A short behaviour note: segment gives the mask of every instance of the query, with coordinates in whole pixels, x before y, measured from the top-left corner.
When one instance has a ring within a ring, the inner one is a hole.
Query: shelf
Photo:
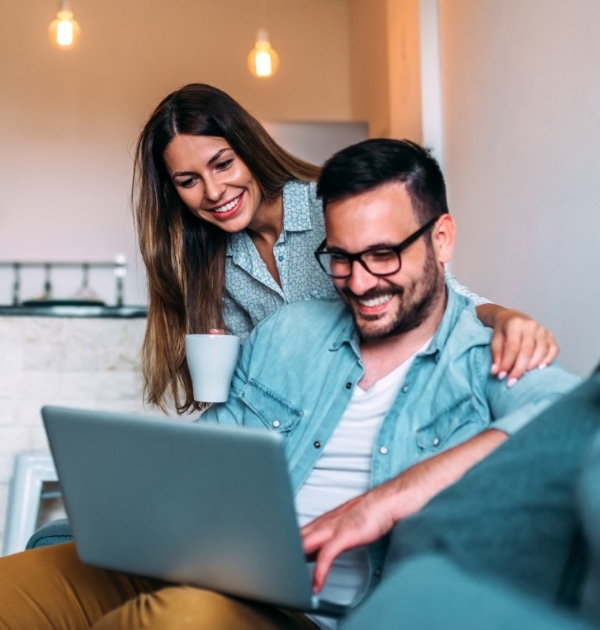
[[[60,317],[95,318],[145,318],[147,315],[147,306],[111,306],[85,305],[69,306],[65,305],[43,306],[38,305],[34,306],[22,306],[0,305],[0,316]]]

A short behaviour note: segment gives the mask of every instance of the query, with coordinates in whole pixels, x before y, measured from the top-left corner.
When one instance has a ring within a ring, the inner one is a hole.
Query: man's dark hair
[[[398,182],[405,184],[418,221],[423,224],[432,219],[448,212],[445,184],[439,164],[428,150],[408,140],[378,139],[369,139],[342,149],[326,161],[318,181],[317,193],[322,199],[324,209],[331,202],[358,195],[389,183]]]

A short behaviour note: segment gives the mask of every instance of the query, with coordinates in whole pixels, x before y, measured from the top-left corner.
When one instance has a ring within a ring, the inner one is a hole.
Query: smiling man
[[[314,586],[325,599],[343,604],[356,604],[379,580],[385,555],[385,537],[397,522],[418,511],[434,496],[455,481],[579,380],[556,365],[530,372],[512,388],[491,374],[490,331],[478,321],[472,305],[446,285],[443,267],[451,258],[455,237],[455,224],[448,212],[443,176],[437,163],[427,151],[412,142],[377,139],[356,144],[334,155],[325,165],[317,188],[325,206],[326,238],[315,254],[325,273],[330,276],[342,301],[314,301],[286,306],[259,325],[244,345],[228,403],[212,406],[202,417],[204,421],[258,427],[283,434],[306,552],[315,561]],[[335,627],[335,620],[310,617],[321,628]]]
[[[444,181],[437,162],[422,148],[407,141],[369,140],[340,151],[326,163],[317,187],[325,208],[326,238],[315,254],[342,299],[302,301],[282,308],[258,325],[244,344],[227,402],[213,405],[201,415],[200,421],[259,428],[282,434],[306,552],[314,562],[314,586],[324,599],[343,605],[356,605],[378,584],[384,567],[389,531],[397,530],[427,511],[420,509],[513,434],[509,447],[536,425],[528,421],[580,381],[556,365],[530,371],[512,387],[491,373],[490,331],[479,322],[471,302],[453,291],[445,282],[444,266],[451,258],[456,228],[447,208]],[[73,546],[56,545],[46,550],[33,550],[31,563],[16,560],[2,590],[7,628],[71,627],[62,614],[76,617],[79,628],[94,626],[95,630],[156,629],[264,630],[334,628],[336,620],[227,597],[201,589],[92,569],[77,561]],[[47,604],[33,606],[23,583],[50,584],[35,591]],[[511,466],[494,470],[494,477],[510,480]],[[69,606],[55,605],[65,594],[63,583],[69,583]],[[548,426],[541,415],[542,434]],[[399,551],[392,544],[390,558]],[[378,627],[375,622],[356,627]]]

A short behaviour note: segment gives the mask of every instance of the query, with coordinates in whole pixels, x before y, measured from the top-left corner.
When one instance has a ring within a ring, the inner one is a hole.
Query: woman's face
[[[173,183],[181,199],[191,212],[199,218],[215,225],[227,232],[238,232],[249,226],[254,218],[262,201],[262,196],[257,182],[245,164],[234,152],[226,140],[220,137],[187,135],[181,134],[174,137],[164,152],[165,165]]]

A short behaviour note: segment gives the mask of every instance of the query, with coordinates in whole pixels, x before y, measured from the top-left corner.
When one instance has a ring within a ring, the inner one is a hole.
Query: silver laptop
[[[181,583],[191,584],[223,593],[293,609],[336,616],[348,611],[343,606],[321,601],[312,593],[310,572],[305,559],[297,522],[282,438],[267,431],[216,426],[135,415],[45,406],[42,415],[78,553],[82,561],[94,566]]]

